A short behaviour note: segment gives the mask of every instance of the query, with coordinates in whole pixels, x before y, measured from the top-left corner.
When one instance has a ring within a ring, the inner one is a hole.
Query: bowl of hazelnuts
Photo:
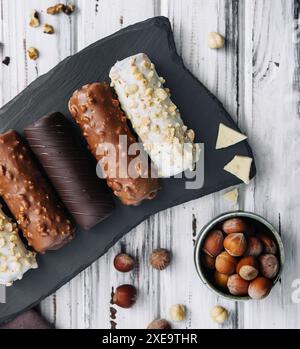
[[[253,299],[258,300],[267,297],[279,279],[284,265],[284,249],[280,236],[274,227],[262,217],[254,213],[238,211],[223,214],[214,219],[202,228],[195,245],[195,254],[194,254],[196,269],[201,279],[208,288],[219,295],[228,299],[242,301]]]

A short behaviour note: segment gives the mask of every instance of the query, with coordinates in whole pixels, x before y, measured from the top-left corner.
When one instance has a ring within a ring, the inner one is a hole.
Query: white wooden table
[[[258,172],[256,179],[248,186],[239,187],[239,206],[233,207],[222,198],[221,192],[157,214],[140,225],[119,242],[103,257],[65,286],[42,302],[41,310],[45,317],[58,328],[110,328],[110,301],[112,288],[124,283],[133,283],[140,290],[137,305],[129,310],[117,309],[117,328],[143,328],[156,317],[168,317],[168,308],[175,303],[184,303],[188,309],[188,317],[186,323],[174,324],[174,328],[216,328],[209,315],[210,308],[219,303],[230,310],[230,320],[225,324],[225,328],[300,328],[300,305],[292,301],[293,281],[300,278],[300,234],[299,230],[300,202],[300,112],[299,108],[300,94],[300,23],[299,18],[300,2],[295,0],[75,0],[78,11],[72,16],[49,16],[44,12],[48,6],[55,4],[54,0],[1,0],[1,57],[11,56],[10,66],[0,65],[1,105],[5,104],[37,77],[46,72],[63,59],[95,41],[131,24],[153,16],[162,15],[169,17],[173,27],[178,50],[187,66],[224,104],[243,131],[247,133],[256,157]],[[196,274],[193,262],[193,241],[197,233],[206,222],[220,213],[237,208],[254,211],[269,219],[282,234],[286,250],[286,266],[281,281],[266,300],[258,302],[236,303],[219,299],[203,286]],[[148,254],[155,247],[165,247],[173,251],[174,259],[170,267],[161,273],[148,266]],[[138,270],[130,274],[117,274],[112,265],[113,258],[122,249],[139,258]],[[28,27],[28,15],[32,9],[43,10],[42,20],[54,25],[57,34],[51,36],[43,34],[41,28],[36,29]],[[207,36],[210,31],[218,31],[227,37],[226,49],[216,51],[207,48]],[[40,49],[40,58],[35,62],[27,60],[25,49],[31,45]]]

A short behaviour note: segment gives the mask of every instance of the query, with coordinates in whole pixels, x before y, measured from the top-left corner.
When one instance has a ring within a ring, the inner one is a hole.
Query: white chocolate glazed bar
[[[195,134],[193,130],[187,128],[182,121],[179,111],[170,98],[170,91],[162,86],[166,81],[157,75],[155,67],[146,54],[141,53],[115,63],[110,72],[111,86],[115,89],[121,104],[122,108],[131,122],[134,129],[142,141],[145,149],[148,153],[158,171],[159,176],[164,177],[169,177],[180,173],[188,169],[192,170],[199,157],[199,146],[194,143]]]
[[[36,253],[26,250],[26,249],[18,234],[17,224],[11,222],[11,220],[5,215],[0,206],[0,284],[7,286],[11,286],[14,281],[22,279],[23,275],[30,269],[34,269],[38,268],[35,256],[36,256]]]

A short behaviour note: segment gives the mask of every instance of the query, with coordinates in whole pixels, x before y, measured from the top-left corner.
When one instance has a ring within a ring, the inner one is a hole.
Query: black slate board
[[[22,280],[7,289],[7,304],[0,304],[0,323],[5,322],[38,303],[44,298],[55,291],[100,257],[124,235],[148,217],[157,212],[240,183],[238,179],[223,170],[224,165],[230,161],[235,154],[253,156],[250,148],[246,141],[226,149],[215,151],[215,145],[219,123],[222,122],[231,127],[237,129],[236,125],[220,103],[184,66],[181,58],[177,55],[169,19],[162,17],[156,17],[133,25],[95,43],[73,56],[66,59],[49,72],[36,80],[14,99],[0,110],[0,132],[12,128],[22,133],[24,127],[44,115],[54,111],[59,111],[70,117],[67,107],[68,101],[74,90],[89,82],[108,80],[108,73],[111,67],[116,61],[140,52],[146,53],[155,64],[159,74],[166,78],[167,86],[171,89],[173,102],[178,105],[185,123],[196,131],[196,141],[205,143],[205,183],[203,189],[193,190],[185,189],[185,179],[165,179],[161,181],[163,188],[155,200],[144,202],[140,207],[126,207],[117,202],[117,207],[113,215],[89,232],[77,231],[76,239],[61,250],[50,252],[38,257],[39,269],[27,273]],[[251,177],[255,176],[255,167],[253,163]]]

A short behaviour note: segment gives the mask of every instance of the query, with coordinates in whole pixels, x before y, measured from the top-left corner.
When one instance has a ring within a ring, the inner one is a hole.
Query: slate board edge
[[[203,85],[185,66],[182,59],[177,52],[172,30],[171,25],[168,18],[160,16],[151,18],[145,21],[132,25],[94,43],[81,51],[86,51],[92,48],[96,45],[99,45],[106,41],[114,38],[117,36],[122,35],[132,30],[138,30],[142,27],[149,27],[149,25],[158,25],[164,27],[164,29],[168,34],[169,47],[174,61],[184,69],[186,73],[190,75],[194,80]],[[59,283],[50,291],[46,294],[42,295],[39,299],[20,311],[2,318],[0,320],[0,324],[8,322],[20,314],[34,307],[42,301],[43,299],[52,294],[60,288],[67,282],[72,279],[102,256],[134,227],[127,227],[118,235],[114,239],[93,261],[83,265],[74,273]],[[70,58],[76,56],[76,54],[72,56],[69,56],[48,72],[31,83],[26,89],[34,89],[39,88],[39,85],[44,82],[45,79],[49,79],[61,66],[67,63]],[[184,203],[188,201],[178,199],[169,206],[159,210],[154,210],[143,217],[135,226],[137,226],[154,214]],[[225,110],[222,103],[205,87],[204,87],[207,94],[214,99],[230,123],[232,123],[232,119],[228,113]],[[0,109],[0,118],[13,103],[26,91],[24,90]],[[209,194],[213,191],[208,186],[205,191],[200,197],[196,190],[188,202],[192,201]],[[217,189],[214,185],[214,192],[217,192],[228,187],[233,185],[231,179],[230,183],[224,182]],[[256,171],[255,162],[253,162],[251,173],[251,178],[255,177]],[[253,153],[247,141],[246,146],[251,157],[253,157]],[[241,184],[241,181],[237,180],[235,185]],[[140,26],[137,28],[137,24]]]

